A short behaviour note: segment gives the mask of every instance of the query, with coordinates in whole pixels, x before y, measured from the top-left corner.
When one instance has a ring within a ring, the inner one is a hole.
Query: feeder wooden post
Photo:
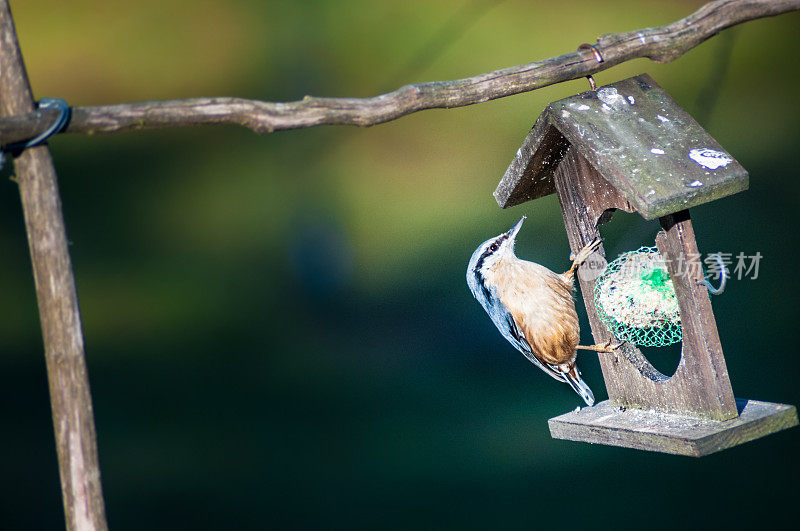
[[[708,293],[703,281],[701,264],[688,209],[746,189],[748,184],[747,172],[646,74],[549,104],[536,122],[494,194],[503,209],[556,192],[558,196],[571,249],[575,253],[599,235],[599,227],[618,210],[638,213],[646,219],[659,219],[662,229],[655,241],[667,265],[679,305],[683,334],[681,362],[671,378],[657,371],[636,346],[627,343],[615,352],[599,354],[609,400],[549,420],[552,437],[688,455],[702,456],[798,424],[795,406],[734,398]],[[596,265],[589,261],[579,268],[579,282],[596,344],[612,339],[612,334],[600,319],[593,299],[596,276],[586,269]]]

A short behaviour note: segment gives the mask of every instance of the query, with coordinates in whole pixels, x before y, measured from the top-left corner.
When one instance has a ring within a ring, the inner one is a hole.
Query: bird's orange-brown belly
[[[579,322],[572,297],[556,296],[538,298],[539,303],[523,315],[519,316],[522,323],[523,332],[536,355],[543,361],[552,364],[560,365],[574,362],[576,355],[576,350],[579,340]]]
[[[541,360],[551,364],[559,365],[572,363],[576,356],[576,349],[578,342],[577,334],[573,331],[564,329],[561,327],[556,327],[545,331],[539,331],[531,334],[532,337],[528,338],[532,348]]]

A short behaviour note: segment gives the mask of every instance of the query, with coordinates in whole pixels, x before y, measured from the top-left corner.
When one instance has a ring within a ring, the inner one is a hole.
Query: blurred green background
[[[792,430],[700,460],[551,440],[546,419],[579,406],[579,397],[529,364],[501,338],[465,286],[464,269],[475,246],[527,214],[517,253],[559,271],[568,268],[568,245],[554,196],[502,212],[490,195],[536,117],[547,103],[587,89],[586,81],[577,81],[463,109],[424,112],[369,129],[326,127],[260,136],[232,126],[95,136],[63,136],[52,141],[81,304],[109,523],[115,529],[509,528],[546,526],[642,528],[768,523],[796,504],[800,429]],[[74,105],[220,95],[291,101],[305,96],[371,96],[409,82],[452,79],[565,53],[598,35],[660,25],[687,15],[703,2],[460,0],[434,2],[141,0],[137,2],[31,0],[11,2],[36,97],[61,96]],[[647,71],[751,172],[750,191],[692,210],[701,252],[763,253],[758,279],[732,281],[726,294],[712,300],[736,396],[800,405],[797,298],[800,107],[797,97],[800,14],[752,21],[722,33],[669,65],[638,59],[595,76],[600,85]],[[6,167],[0,197],[0,362],[2,411],[0,521],[1,529],[57,529],[63,525],[56,460],[34,290],[17,190]],[[622,215],[605,230],[611,255],[652,243],[656,226]],[[582,372],[600,400],[606,397],[596,356],[581,353]],[[678,354],[647,352],[662,371],[673,372]]]

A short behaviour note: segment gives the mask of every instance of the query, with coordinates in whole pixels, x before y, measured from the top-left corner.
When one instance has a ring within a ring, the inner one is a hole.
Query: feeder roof
[[[692,207],[742,191],[748,187],[748,175],[745,169],[731,156],[646,73],[549,104],[540,116],[510,165],[494,194],[500,206],[505,209],[555,192],[553,173],[568,149],[576,149],[647,220]]]

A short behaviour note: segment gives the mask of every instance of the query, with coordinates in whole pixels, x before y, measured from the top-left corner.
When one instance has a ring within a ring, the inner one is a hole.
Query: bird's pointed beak
[[[507,234],[508,234],[510,240],[514,240],[523,223],[526,218],[526,216],[522,216],[522,218],[509,230]]]

